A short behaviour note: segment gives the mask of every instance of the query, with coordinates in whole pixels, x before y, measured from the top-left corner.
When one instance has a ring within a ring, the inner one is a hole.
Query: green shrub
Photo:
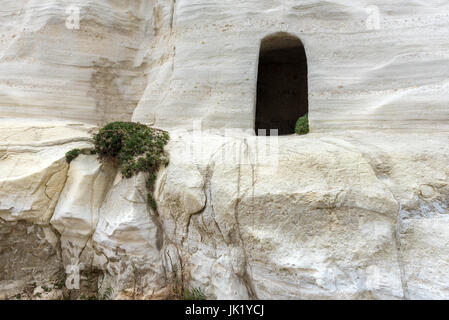
[[[206,295],[202,289],[200,288],[194,288],[190,290],[187,290],[189,289],[184,290],[184,299],[187,300],[206,300]]]
[[[99,300],[110,300],[112,296],[114,290],[110,287],[108,287],[105,291],[102,296],[100,296],[101,299]]]
[[[306,112],[306,114],[298,119],[296,125],[295,132],[299,135],[304,135],[308,133],[309,133],[309,126],[308,119],[308,115]]]
[[[66,161],[69,163],[79,156],[79,155],[81,151],[78,149],[74,149],[66,153]]]
[[[94,135],[95,152],[101,161],[113,161],[118,165],[124,178],[129,178],[140,172],[144,172],[148,173],[148,178],[146,184],[148,191],[148,204],[154,210],[156,210],[156,202],[153,197],[154,185],[156,178],[156,173],[161,165],[167,166],[169,162],[164,150],[164,146],[168,143],[169,137],[167,132],[151,128],[143,124],[130,122],[112,122],[101,128],[98,134]]]

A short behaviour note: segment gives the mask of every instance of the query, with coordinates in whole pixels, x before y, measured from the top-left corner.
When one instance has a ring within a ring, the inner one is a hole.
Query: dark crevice
[[[266,129],[269,136],[269,129],[277,129],[279,135],[295,134],[295,126],[298,118],[302,116],[308,112],[308,95],[307,62],[305,51],[302,42],[297,38],[287,34],[281,33],[267,38],[262,41],[260,50],[257,89],[256,117],[255,126],[257,135],[259,129]]]

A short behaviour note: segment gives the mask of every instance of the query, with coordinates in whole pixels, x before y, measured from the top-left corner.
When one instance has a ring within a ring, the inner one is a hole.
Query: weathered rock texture
[[[61,280],[74,285],[76,270],[81,270],[81,292],[122,299],[178,297],[182,288],[201,288],[210,299],[449,299],[449,79],[449,3],[445,1],[349,1],[173,0],[114,1],[110,0],[3,0],[0,19],[0,298],[55,298],[76,292],[61,292]],[[308,100],[311,135],[274,138],[254,137],[259,49],[263,38],[289,35],[301,39],[307,58]],[[145,205],[145,175],[124,179],[112,164],[98,163],[95,156],[85,152],[68,165],[64,154],[75,147],[84,150],[92,147],[91,135],[99,125],[112,120],[132,120],[170,130],[170,165],[159,172],[155,194],[159,209],[155,213]],[[217,130],[203,135],[181,131],[200,127]],[[224,128],[249,129],[226,137],[218,130]],[[79,8],[80,28],[76,29],[76,15]]]
[[[95,272],[101,275],[97,285],[100,292],[113,288],[113,298],[165,298],[173,293],[175,280],[188,288],[202,288],[209,298],[226,299],[402,299],[449,298],[448,276],[449,154],[448,134],[416,134],[347,132],[330,136],[326,134],[274,138],[256,137],[225,137],[217,135],[192,135],[173,131],[167,149],[170,155],[170,165],[159,173],[155,193],[159,212],[152,212],[145,203],[145,175],[123,180],[114,167],[98,163],[93,155],[81,155],[68,166],[64,161],[64,152],[75,146],[88,147],[87,128],[58,124],[34,124],[25,135],[40,137],[33,145],[23,145],[23,130],[1,130],[3,145],[1,165],[9,170],[1,170],[0,190],[10,190],[14,197],[1,196],[1,283],[4,295],[15,293],[29,281],[42,283],[75,265],[86,272]],[[53,258],[50,269],[39,267]],[[50,184],[56,192],[44,191]],[[40,161],[23,161],[38,156]],[[61,177],[51,179],[57,171]]]
[[[132,119],[168,129],[179,127],[192,129],[192,121],[201,120],[205,128],[254,128],[258,58],[261,39],[274,33],[285,32],[297,37],[303,42],[308,60],[309,100],[311,130],[317,132],[337,130],[343,128],[377,129],[381,128],[437,130],[447,130],[449,126],[448,94],[449,48],[449,5],[446,1],[388,0],[366,0],[349,3],[343,0],[319,1],[288,1],[234,0],[230,1],[174,0],[112,1],[7,0],[2,2],[0,53],[0,116],[39,117],[78,120],[91,123],[101,123],[114,119]],[[80,9],[80,29],[68,29],[65,21],[72,16],[66,10],[74,6]]]
[[[2,2],[2,10],[0,17],[0,117],[44,118],[77,120],[89,123],[103,123],[110,120],[125,119],[130,120],[133,111],[145,87],[143,75],[144,67],[143,57],[150,33],[148,17],[152,12],[150,5],[152,1],[98,1],[82,0],[72,1],[50,0],[7,0]],[[79,10],[80,25],[78,30],[72,16],[77,13],[71,9]]]

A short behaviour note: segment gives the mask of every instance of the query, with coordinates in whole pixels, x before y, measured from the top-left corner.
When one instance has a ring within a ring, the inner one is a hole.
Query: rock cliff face
[[[354,5],[342,0],[323,1],[239,1],[171,0],[111,1],[4,0],[0,14],[0,234],[0,298],[55,298],[95,293],[96,297],[123,299],[176,298],[182,288],[199,288],[212,299],[449,299],[449,146],[448,69],[449,4],[444,1],[360,1]],[[300,39],[307,55],[310,132],[307,136],[254,137],[254,129],[259,51],[262,38],[282,31]],[[100,124],[113,120],[133,120],[169,130],[171,139],[167,147],[171,165],[159,171],[154,195],[159,208],[155,212],[146,206],[145,174],[124,180],[114,165],[100,162],[85,151],[68,165],[64,153],[75,148],[86,150],[92,147],[92,135]],[[223,135],[223,128],[249,129],[243,134]],[[74,285],[80,280],[80,291],[66,291],[63,284]],[[195,125],[211,131],[196,133]]]
[[[173,131],[167,148],[171,161],[169,166],[159,172],[156,188],[157,213],[148,209],[145,200],[145,178],[142,174],[130,179],[122,179],[113,166],[99,164],[94,155],[81,155],[68,166],[63,154],[74,147],[89,147],[87,135],[91,127],[43,123],[31,125],[24,123],[2,128],[0,198],[2,260],[1,281],[3,295],[20,292],[29,280],[40,284],[56,281],[62,272],[76,268],[102,274],[98,284],[100,292],[112,287],[115,298],[162,298],[170,295],[175,281],[183,281],[187,288],[202,288],[209,298],[314,299],[398,299],[449,298],[447,275],[449,212],[449,153],[448,134],[401,134],[350,132],[330,135],[324,134],[280,137],[276,140],[260,137],[225,137],[217,135],[192,135]],[[265,147],[279,150],[275,153],[263,151]],[[50,259],[52,268],[45,267]]]
[[[143,56],[148,40],[148,16],[152,14],[151,1],[133,1],[83,0],[79,1],[41,0],[7,0],[2,2],[0,34],[0,117],[9,117],[67,119],[97,124],[113,120],[124,119],[130,120],[134,109],[145,89]]]
[[[176,1],[158,1],[162,32],[155,39],[150,62],[149,82],[132,119],[168,128],[191,126],[192,120],[202,119],[204,127],[230,127],[253,128],[259,49],[262,38],[278,32],[286,32],[298,37],[304,43],[308,64],[310,122],[312,130],[321,132],[338,130],[342,128],[367,129],[389,128],[398,129],[419,128],[427,130],[448,129],[448,86],[446,75],[449,69],[447,37],[449,32],[448,24],[449,4],[441,1],[426,2],[418,1],[360,1],[350,3],[341,0],[321,1],[225,1],[180,0]]]
[[[385,0],[348,2],[343,0],[319,1],[287,1],[236,0],[220,1],[190,0],[67,1],[51,0],[6,0],[2,2],[0,54],[0,116],[67,119],[99,124],[112,119],[133,119],[167,129],[183,127],[191,129],[193,120],[201,120],[205,128],[254,128],[254,121],[259,50],[262,38],[280,32],[286,32],[302,40],[307,55],[311,128],[316,132],[339,130],[343,127],[363,130],[383,128],[402,129],[447,130],[449,121],[447,76],[448,70],[449,3],[442,1],[401,0],[393,2]],[[72,18],[79,9],[79,30]]]

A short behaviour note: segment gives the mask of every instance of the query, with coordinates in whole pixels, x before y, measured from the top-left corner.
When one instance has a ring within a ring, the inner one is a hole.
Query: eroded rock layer
[[[34,282],[37,286],[30,296],[35,298],[58,297],[47,287],[60,281],[61,273],[71,280],[73,270],[80,269],[87,280],[91,275],[97,292],[112,298],[172,298],[180,283],[186,288],[201,288],[210,299],[424,299],[449,298],[447,258],[449,251],[449,154],[448,133],[417,134],[348,132],[334,135],[320,134],[274,138],[264,137],[225,137],[217,135],[193,135],[172,131],[167,150],[170,155],[170,165],[159,172],[155,194],[159,209],[155,213],[147,207],[144,174],[124,180],[112,165],[98,163],[94,155],[81,155],[68,165],[63,155],[74,147],[85,148],[92,147],[88,133],[95,128],[58,123],[18,124],[0,128],[0,184],[1,250],[0,297],[16,297]],[[33,143],[26,142],[34,135]]]
[[[57,0],[3,0],[0,16],[0,117],[10,117],[68,119],[97,124],[119,119],[132,119],[166,129],[183,128],[192,129],[192,121],[201,121],[205,128],[233,128],[254,129],[255,123],[259,52],[262,39],[273,34],[286,33],[302,41],[307,56],[309,117],[312,131],[319,132],[347,129],[375,130],[381,128],[404,130],[440,131],[449,129],[449,84],[447,78],[449,67],[449,2],[443,1],[400,0],[362,0],[355,3],[342,0],[317,1],[229,0],[225,1],[185,0],[96,0],[75,0],[70,2]]]

